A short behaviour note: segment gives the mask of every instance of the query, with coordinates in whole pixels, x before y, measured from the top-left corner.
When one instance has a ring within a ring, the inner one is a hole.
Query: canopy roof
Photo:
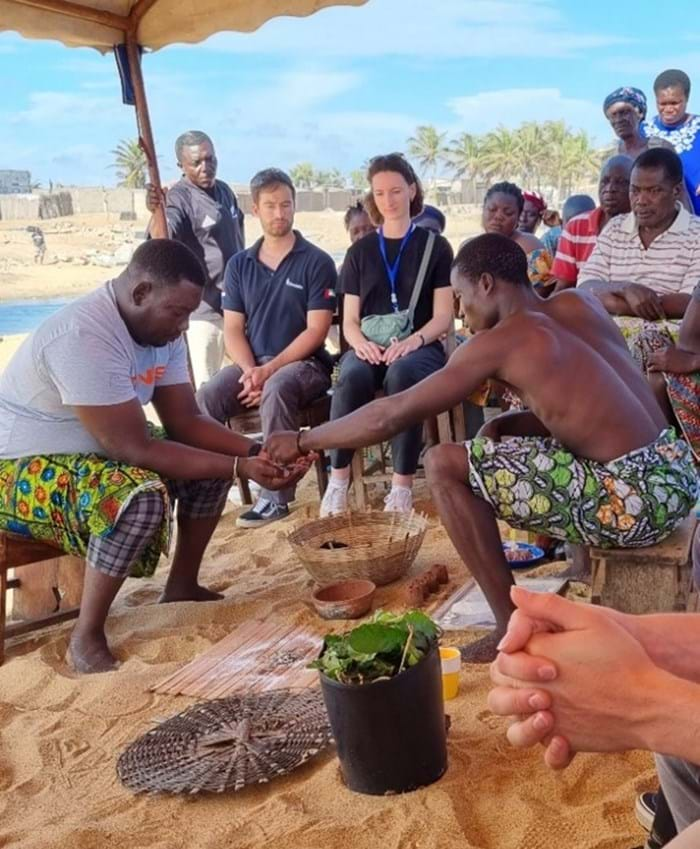
[[[58,40],[68,46],[91,46],[103,52],[124,41],[125,32],[133,32],[138,43],[147,48],[158,49],[173,43],[196,43],[219,31],[253,31],[275,16],[307,16],[325,7],[336,5],[360,6],[368,0],[0,0],[0,30],[13,30],[28,38]]]

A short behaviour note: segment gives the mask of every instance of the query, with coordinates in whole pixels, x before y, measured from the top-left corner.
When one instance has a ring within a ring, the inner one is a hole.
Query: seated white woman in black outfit
[[[370,217],[381,224],[378,230],[363,237],[348,250],[341,273],[341,290],[344,296],[343,331],[350,349],[342,358],[339,377],[333,393],[331,419],[340,418],[373,400],[378,389],[389,395],[409,388],[445,365],[445,354],[440,339],[448,330],[453,320],[453,298],[450,286],[450,273],[453,251],[445,238],[413,225],[411,220],[423,207],[422,187],[412,167],[401,154],[389,154],[371,159],[367,175],[372,190],[366,202]],[[412,505],[412,485],[421,449],[422,428],[419,424],[392,439],[393,478],[391,490],[385,501],[387,511],[410,512]],[[370,316],[389,316],[408,309],[426,249],[430,243],[430,251],[414,312],[411,331],[379,344],[377,332],[362,321]],[[321,505],[322,517],[346,510],[352,451],[342,450],[331,453],[332,470],[329,485]]]

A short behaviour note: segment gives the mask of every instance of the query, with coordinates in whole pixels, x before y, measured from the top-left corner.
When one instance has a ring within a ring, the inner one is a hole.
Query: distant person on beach
[[[492,661],[514,608],[510,593],[514,578],[503,551],[497,518],[511,526],[575,543],[607,547],[652,546],[667,536],[691,512],[699,489],[689,446],[670,429],[644,376],[638,371],[617,328],[596,297],[570,290],[542,300],[529,284],[526,255],[512,239],[488,233],[463,244],[455,260],[451,280],[460,301],[460,311],[475,336],[458,348],[442,370],[400,393],[376,401],[343,418],[304,432],[274,434],[264,445],[269,458],[285,464],[313,450],[354,449],[376,443],[459,404],[490,378],[501,381],[517,393],[528,409],[496,416],[465,444],[440,444],[426,452],[425,468],[432,499],[455,548],[485,594],[496,619],[496,631],[463,650],[469,662]]]
[[[25,339],[0,377],[0,529],[53,543],[66,552],[86,558],[87,566],[79,617],[70,639],[68,658],[77,672],[97,672],[115,668],[116,660],[108,646],[104,628],[110,606],[127,575],[152,575],[160,556],[168,551],[171,505],[177,503],[177,546],[161,601],[211,601],[222,597],[197,583],[202,556],[219,519],[232,481],[241,474],[272,490],[295,483],[305,469],[288,472],[256,455],[261,447],[200,413],[190,381],[183,333],[200,302],[208,279],[197,257],[180,242],[155,239],[139,245],[126,269],[115,279],[57,311]],[[147,421],[142,407],[152,402],[163,428],[154,428]]]
[[[201,261],[207,272],[207,281],[201,303],[193,315],[186,335],[196,387],[200,386],[218,372],[222,365],[224,353],[223,318],[221,302],[224,270],[230,257],[244,248],[244,216],[234,193],[227,184],[216,178],[218,163],[213,143],[207,135],[200,131],[189,131],[179,136],[175,143],[176,161],[184,176],[165,195],[165,209],[169,237],[187,245]],[[159,201],[153,187],[148,188],[147,205],[152,213]]]
[[[26,229],[30,232],[30,237],[33,243],[35,252],[34,255],[34,264],[43,264],[46,252],[46,244],[44,234],[41,228],[37,226],[31,226]]]
[[[552,276],[557,279],[556,291],[576,287],[580,270],[592,253],[600,234],[611,219],[630,212],[629,188],[630,176],[634,161],[627,156],[617,155],[607,160],[602,167],[598,185],[599,206],[590,211],[577,214],[565,223],[552,267]]]
[[[223,303],[226,352],[235,364],[224,368],[198,391],[197,399],[203,411],[221,423],[251,409],[259,408],[262,431],[265,436],[277,429],[296,428],[300,411],[325,395],[330,387],[332,363],[325,344],[336,302],[337,273],[332,257],[306,240],[294,226],[296,191],[290,177],[280,169],[269,168],[255,174],[250,185],[254,215],[259,219],[263,235],[255,244],[230,260],[225,270]],[[292,487],[279,491],[262,490],[253,507],[237,517],[237,527],[255,528],[286,517],[295,494]]]
[[[687,111],[691,88],[691,83],[687,74],[680,70],[670,69],[659,74],[654,83],[654,89],[658,113],[651,122],[645,125],[644,129],[647,137],[662,139],[670,143],[681,158],[686,188],[696,215],[700,215],[700,115],[695,115]]]

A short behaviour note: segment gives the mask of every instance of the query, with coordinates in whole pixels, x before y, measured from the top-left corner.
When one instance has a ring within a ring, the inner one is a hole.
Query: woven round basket
[[[347,513],[311,521],[288,535],[288,540],[296,555],[312,577],[321,585],[348,579],[366,579],[378,585],[385,585],[405,575],[413,562],[423,541],[428,524],[426,517],[417,513],[406,514],[377,512]],[[322,547],[337,544],[341,546],[336,548]]]

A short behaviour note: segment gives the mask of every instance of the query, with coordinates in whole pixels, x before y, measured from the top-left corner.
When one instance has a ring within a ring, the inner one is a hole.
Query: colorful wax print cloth
[[[519,437],[497,442],[480,436],[465,443],[469,461],[469,484],[474,493],[492,505],[497,516],[513,527],[551,536],[571,543],[610,547],[638,547],[654,545],[671,533],[693,508],[700,486],[687,442],[677,439],[673,428],[668,428],[652,443],[606,464],[576,456],[552,437]]]
[[[537,248],[527,254],[528,264],[528,276],[533,287],[547,286],[554,282],[551,272],[553,261],[552,254],[544,248]]]
[[[663,375],[670,404],[684,437],[688,441],[696,461],[700,465],[700,372],[683,374],[664,372]],[[672,344],[677,344],[678,333],[672,334],[667,329],[657,327],[655,323],[650,325],[637,335],[635,342],[637,351],[632,353],[646,372],[649,354],[667,347]]]
[[[111,533],[123,512],[137,494],[147,490],[155,490],[162,496],[165,508],[161,527],[131,570],[133,576],[153,575],[161,553],[168,553],[170,538],[170,501],[167,486],[155,472],[107,459],[96,454],[57,454],[13,459],[0,459],[0,530],[22,535],[53,544],[69,554],[85,557],[90,535],[105,537]]]
[[[620,330],[635,361],[643,372],[647,373],[648,363],[648,355],[653,351],[671,344],[677,344],[680,330],[680,321],[666,320],[652,322],[640,318],[621,316],[613,319]]]

